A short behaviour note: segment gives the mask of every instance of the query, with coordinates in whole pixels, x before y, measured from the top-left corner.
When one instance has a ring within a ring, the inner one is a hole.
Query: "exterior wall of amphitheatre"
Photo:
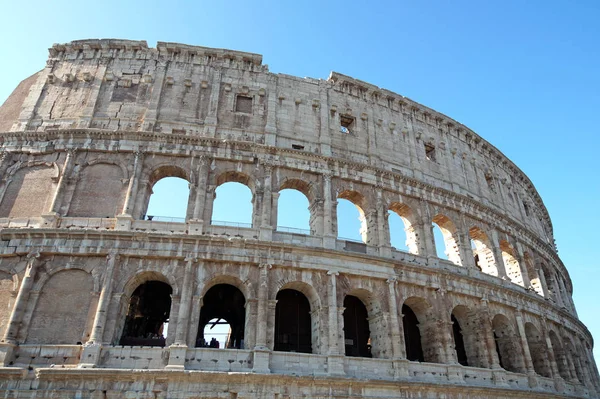
[[[52,46],[46,67],[22,83],[0,110],[0,361],[0,392],[4,397],[155,398],[496,398],[600,397],[600,379],[592,353],[592,336],[576,316],[569,273],[556,253],[550,216],[532,183],[508,158],[466,126],[405,97],[334,72],[325,81],[270,73],[258,54],[159,42],[155,50],[139,40],[85,40]],[[225,284],[237,287],[244,297],[244,337],[239,349],[196,348],[201,310],[208,290]],[[152,280],[170,286],[169,332],[163,346],[121,345],[131,299],[139,286]],[[300,293],[310,304],[310,354],[275,350],[278,294],[287,288]],[[175,176],[189,181],[190,193],[185,222],[163,222],[144,218],[153,186],[159,179]],[[226,182],[244,183],[253,193],[252,227],[211,225],[215,188]],[[367,310],[371,357],[345,356],[344,300],[350,295],[358,298]],[[276,230],[279,191],[290,188],[303,192],[310,204],[310,235]],[[348,199],[363,213],[363,244],[338,238],[336,200]],[[407,306],[417,318],[423,361],[408,360]],[[387,210],[397,213],[405,224],[408,253],[391,246]],[[432,221],[443,231],[448,260],[437,258]],[[454,327],[459,322],[468,365],[460,364]]]

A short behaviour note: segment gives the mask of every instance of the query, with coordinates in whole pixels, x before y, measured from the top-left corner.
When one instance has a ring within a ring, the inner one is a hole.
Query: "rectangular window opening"
[[[343,133],[347,134],[351,134],[352,132],[354,122],[354,118],[352,116],[346,115],[340,115],[340,131]]]
[[[425,144],[425,154],[427,159],[431,161],[436,162],[436,157],[435,148],[436,147],[431,144]]]
[[[251,114],[252,112],[252,97],[245,96],[241,95],[238,95],[236,99],[236,104],[235,111],[238,112],[247,113]]]
[[[304,150],[305,147],[303,145],[293,144],[292,143],[292,148],[298,150]]]

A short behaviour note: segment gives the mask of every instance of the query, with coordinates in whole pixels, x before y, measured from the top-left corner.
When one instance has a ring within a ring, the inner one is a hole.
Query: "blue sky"
[[[600,263],[594,250],[598,245],[600,183],[597,148],[600,144],[596,117],[600,108],[600,1],[574,1],[397,1],[383,2],[343,1],[250,2],[230,0],[226,2],[184,1],[108,1],[86,7],[77,2],[53,1],[5,2],[0,20],[1,53],[0,72],[0,101],[4,100],[19,81],[43,67],[50,44],[86,38],[121,38],[145,40],[152,46],[159,40],[261,53],[272,71],[324,79],[334,70],[394,91],[435,109],[469,126],[511,158],[531,179],[543,198],[552,218],[560,255],[570,272],[575,290],[574,299],[581,318],[600,341],[599,299]]]

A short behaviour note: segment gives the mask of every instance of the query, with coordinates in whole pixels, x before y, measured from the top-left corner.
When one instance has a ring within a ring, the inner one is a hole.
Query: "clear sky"
[[[159,40],[261,53],[272,72],[326,79],[332,69],[404,95],[464,123],[502,151],[530,177],[544,200],[552,218],[560,255],[570,272],[575,291],[574,298],[580,317],[600,341],[600,263],[594,251],[598,245],[600,174],[596,149],[600,144],[597,117],[600,106],[600,1],[509,0],[497,1],[294,1],[143,1],[104,1],[84,6],[79,1],[5,1],[0,19],[1,54],[0,71],[0,102],[4,100],[20,80],[44,67],[48,48],[54,43],[87,38],[120,38],[146,40],[151,47]],[[599,343],[594,353],[600,361]]]

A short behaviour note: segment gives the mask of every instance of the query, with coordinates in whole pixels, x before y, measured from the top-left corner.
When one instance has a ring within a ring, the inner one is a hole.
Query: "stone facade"
[[[569,274],[555,251],[551,221],[541,199],[529,179],[504,155],[467,127],[412,100],[335,72],[326,81],[271,73],[258,54],[159,42],[155,50],[144,42],[120,40],[84,40],[51,47],[47,67],[22,83],[0,110],[0,336],[0,392],[3,397],[152,398],[500,398],[599,397],[600,379],[592,354],[592,336],[576,316]],[[185,178],[191,186],[185,222],[165,222],[144,218],[154,183],[168,176]],[[252,190],[253,215],[250,227],[211,225],[215,188],[226,182],[241,182]],[[224,306],[236,307],[240,334],[234,348],[218,349],[199,346],[201,312],[218,311]],[[135,305],[151,282],[155,299],[164,294],[169,327],[166,339],[132,336]],[[279,191],[289,188],[303,192],[310,204],[310,235],[276,230]],[[364,243],[337,238],[337,199],[348,199],[361,209]],[[288,295],[307,309],[297,320],[306,324],[300,338],[282,332],[293,323],[281,311]],[[403,219],[409,252],[398,251],[390,245],[388,209]],[[368,339],[354,354],[347,349],[360,339],[347,326],[348,308],[359,309]],[[431,222],[443,231],[448,261],[437,258]],[[215,289],[239,291],[237,304],[211,301]]]

